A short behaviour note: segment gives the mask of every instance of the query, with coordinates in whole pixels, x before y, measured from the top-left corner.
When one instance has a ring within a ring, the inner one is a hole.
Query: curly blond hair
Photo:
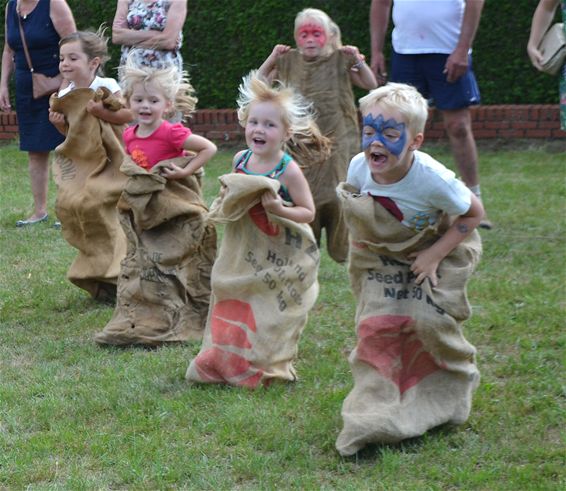
[[[134,60],[133,50],[128,57],[125,64],[119,67],[119,79],[123,97],[128,102],[133,92],[135,85],[151,83],[160,89],[165,99],[172,103],[171,113],[180,112],[185,119],[195,110],[198,100],[194,93],[195,92],[189,80],[188,73],[185,71],[180,72],[174,65],[158,69],[146,66],[137,65]]]
[[[329,139],[322,134],[315,121],[315,115],[312,104],[291,87],[277,80],[274,86],[269,85],[266,81],[258,76],[257,71],[253,71],[243,78],[243,82],[239,87],[239,96],[237,100],[238,108],[238,118],[241,126],[246,127],[251,105],[258,102],[272,102],[281,108],[282,122],[290,137],[285,148],[300,162],[319,162],[329,157],[331,144]]]

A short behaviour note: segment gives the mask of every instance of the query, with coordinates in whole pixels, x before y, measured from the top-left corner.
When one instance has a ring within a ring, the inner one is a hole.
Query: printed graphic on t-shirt
[[[152,167],[151,166],[146,155],[143,151],[143,150],[137,148],[132,150],[131,155],[132,160],[138,165],[143,168],[147,170],[148,170]]]

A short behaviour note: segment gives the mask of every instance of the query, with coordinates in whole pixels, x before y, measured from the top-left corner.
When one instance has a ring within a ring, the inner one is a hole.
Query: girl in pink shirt
[[[161,174],[168,179],[181,179],[192,174],[206,163],[216,152],[216,146],[206,138],[194,134],[180,123],[171,123],[164,118],[179,111],[186,117],[194,110],[197,100],[193,93],[193,89],[184,73],[180,73],[176,67],[172,66],[162,69],[135,65],[130,58],[120,70],[120,79],[126,101],[137,121],[135,125],[128,127],[124,132],[123,137],[127,154],[139,165],[148,170],[161,161],[183,156],[187,150],[196,154],[186,167],[182,168],[172,163],[161,170]]]

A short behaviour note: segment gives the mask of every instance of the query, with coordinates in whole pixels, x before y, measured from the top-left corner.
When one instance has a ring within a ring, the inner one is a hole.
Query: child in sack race
[[[120,103],[120,88],[115,79],[102,77],[102,68],[109,58],[104,26],[97,31],[78,31],[60,39],[59,70],[68,85],[50,98],[49,121],[66,137],[64,142],[57,147],[53,167],[57,188],[56,211],[63,237],[80,252],[66,274],[70,281],[89,292],[95,299],[114,302],[119,264],[126,251],[125,237],[118,221],[116,205],[126,179],[118,170],[124,156],[121,139],[122,125],[132,120],[131,112]]]
[[[128,239],[128,253],[122,263],[118,285],[118,299],[114,315],[103,331],[94,336],[99,344],[125,345],[132,344],[150,345],[201,339],[210,298],[210,273],[216,250],[216,236],[214,227],[205,223],[206,207],[202,198],[200,176],[202,166],[216,154],[216,146],[206,138],[195,134],[181,123],[171,123],[165,119],[168,114],[180,113],[188,117],[195,109],[197,100],[185,72],[180,73],[174,65],[159,69],[136,65],[134,52],[120,69],[120,80],[128,106],[136,118],[136,124],[125,129],[123,136],[127,156],[121,168],[128,180],[117,206],[122,226]]]
[[[297,92],[285,86],[271,87],[252,72],[240,87],[238,117],[244,129],[248,149],[238,152],[233,159],[233,173],[220,177],[222,185],[220,195],[212,205],[209,217],[210,222],[226,224],[220,251],[212,272],[212,293],[211,306],[201,349],[187,370],[186,378],[192,382],[224,383],[251,388],[266,385],[277,379],[293,381],[297,378],[293,365],[300,334],[318,294],[317,274],[319,261],[319,252],[311,229],[307,224],[314,218],[315,207],[308,183],[298,164],[283,148],[289,139],[300,134],[323,151],[328,143],[314,123],[311,107]]]
[[[95,91],[102,87],[106,88],[116,99],[120,100],[121,92],[119,84],[114,78],[103,77],[103,67],[109,59],[107,44],[108,40],[105,36],[105,29],[102,25],[97,32],[87,31],[78,31],[61,39],[59,43],[60,48],[59,67],[63,79],[67,82],[67,86],[59,90],[57,97],[61,98],[73,90],[80,88],[89,88]],[[110,123],[119,125],[129,123],[133,118],[131,111],[124,107],[115,107],[108,109],[101,100],[90,99],[87,103],[86,108],[88,112],[101,119]],[[61,133],[66,134],[67,126],[64,115],[50,107],[49,120]]]
[[[373,73],[366,63],[364,57],[355,46],[342,46],[338,26],[321,10],[308,8],[298,13],[295,19],[294,34],[297,49],[284,45],[276,45],[272,52],[259,69],[259,74],[269,81],[279,80],[293,87],[312,103],[316,112],[316,121],[322,133],[332,141],[331,154],[319,165],[313,165],[305,168],[305,173],[313,194],[316,207],[316,214],[311,226],[320,245],[322,230],[326,230],[327,249],[331,257],[338,262],[343,262],[347,259],[348,237],[339,202],[334,191],[338,183],[345,180],[347,164],[359,150],[359,132],[357,111],[352,90],[353,85],[368,90],[375,88],[377,84]]]
[[[348,169],[347,181],[338,187],[351,237],[349,273],[353,291],[358,303],[356,314],[358,342],[349,359],[354,377],[354,387],[344,402],[342,410],[344,426],[335,446],[342,455],[351,455],[367,444],[393,442],[420,435],[432,427],[445,423],[462,423],[469,416],[472,393],[480,379],[475,363],[475,348],[463,338],[461,323],[471,315],[465,287],[481,254],[481,243],[476,229],[484,214],[482,204],[453,173],[429,155],[419,150],[428,113],[427,101],[412,86],[390,83],[372,91],[359,101],[363,121],[362,152],[353,158]]]

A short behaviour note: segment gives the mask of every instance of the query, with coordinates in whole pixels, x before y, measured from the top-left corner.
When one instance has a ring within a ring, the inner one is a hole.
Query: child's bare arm
[[[181,179],[190,175],[200,168],[215,155],[217,149],[216,145],[209,140],[199,135],[191,134],[185,141],[183,148],[196,153],[187,166],[182,168],[172,163],[168,168],[162,168],[162,175],[168,179]]]
[[[468,212],[458,217],[442,237],[430,247],[421,251],[415,252],[408,256],[415,259],[411,266],[411,270],[416,276],[416,283],[420,284],[428,277],[434,287],[438,284],[437,271],[440,262],[476,228],[479,224],[484,215],[484,210],[482,205],[478,198],[471,194],[471,205]]]
[[[315,213],[315,207],[313,198],[308,183],[301,170],[293,160],[288,165],[284,175],[281,180],[288,190],[294,205],[289,207],[283,205],[282,199],[278,196],[274,196],[272,192],[265,193],[262,197],[262,204],[266,210],[274,214],[294,221],[298,223],[310,223],[314,219]]]
[[[119,125],[129,123],[134,119],[131,111],[125,107],[115,111],[106,108],[101,101],[95,102],[93,99],[87,102],[86,110],[91,114],[100,119],[110,123]]]
[[[66,135],[67,133],[67,126],[64,114],[49,109],[49,117],[48,115],[49,120],[61,134]]]
[[[272,52],[260,67],[258,70],[258,75],[264,78],[270,83],[277,77],[276,63],[279,57],[283,54],[287,52],[291,49],[289,45],[283,45],[277,44],[274,48]]]
[[[340,49],[346,53],[350,54],[355,57],[356,63],[350,68],[350,79],[353,85],[366,90],[371,90],[377,87],[377,81],[373,72],[365,61],[365,56],[359,52],[358,48],[354,46],[344,46]]]

